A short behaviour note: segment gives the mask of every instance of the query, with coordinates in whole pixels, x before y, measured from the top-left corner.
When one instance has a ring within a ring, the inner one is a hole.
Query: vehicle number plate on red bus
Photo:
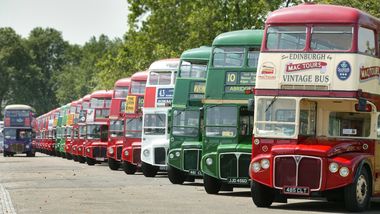
[[[227,178],[228,185],[229,184],[240,184],[244,185],[245,184],[249,184],[249,179],[247,178]]]
[[[310,192],[309,187],[285,187],[283,188],[283,192],[284,194],[297,195],[308,195],[306,196],[310,195]]]

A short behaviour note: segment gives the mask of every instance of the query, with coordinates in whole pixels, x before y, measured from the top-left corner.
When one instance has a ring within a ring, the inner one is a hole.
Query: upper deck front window
[[[144,94],[145,92],[146,81],[132,81],[131,88],[131,93],[134,94]]]
[[[149,80],[149,84],[152,85],[169,85],[171,84],[171,80],[172,72],[168,71],[162,71],[158,72],[150,72]]]
[[[311,41],[310,45],[312,50],[316,50],[321,51],[325,50],[332,51],[337,51],[350,50],[352,46],[353,28],[352,26],[313,26],[311,36]]]
[[[240,47],[218,47],[213,50],[213,66],[216,67],[242,67],[244,63],[244,48]]]
[[[181,64],[180,71],[180,75],[181,77],[196,78],[206,78],[207,64],[198,64],[185,61],[184,60]]]
[[[264,136],[281,137],[290,137],[294,136],[295,132],[296,118],[296,99],[291,99],[279,98],[275,97],[273,98],[260,98],[257,104],[255,113],[257,118],[255,122],[256,127],[255,132],[256,135]]]
[[[307,30],[306,26],[275,26],[271,27],[268,27],[267,32],[267,42],[266,46],[268,50],[302,50],[305,48],[306,40],[306,36]]]
[[[124,99],[127,97],[129,89],[129,87],[116,87],[115,90],[115,98]]]

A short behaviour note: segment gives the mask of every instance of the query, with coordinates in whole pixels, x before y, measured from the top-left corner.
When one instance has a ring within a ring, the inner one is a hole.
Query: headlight
[[[329,167],[329,171],[332,173],[336,173],[338,171],[339,167],[337,163],[333,162],[334,163],[330,163]]]
[[[28,145],[26,145],[25,148],[28,149],[31,147]]]
[[[73,151],[76,151],[76,147],[73,147]]]
[[[128,150],[125,150],[124,154],[125,156],[129,156],[129,154]]]
[[[178,151],[174,154],[178,157],[180,156],[180,152]]]
[[[87,153],[90,153],[90,148],[88,148],[86,149]]]
[[[347,177],[349,174],[349,169],[346,167],[342,167],[339,171],[340,176],[345,177]]]
[[[261,163],[261,168],[266,169],[268,169],[270,166],[270,161],[267,159],[262,159],[260,165]]]
[[[113,154],[114,153],[114,149],[111,147],[110,146],[108,150],[109,154]]]
[[[82,151],[82,148],[80,147],[79,146],[78,151]]]
[[[173,159],[174,158],[174,154],[172,153],[170,153],[169,156],[170,159]]]
[[[146,148],[143,152],[143,154],[145,157],[149,157],[150,153],[151,152],[147,149]]]
[[[10,147],[8,146],[10,145],[6,144],[4,146],[6,149]]]
[[[261,167],[259,162],[254,162],[252,166],[252,170],[255,172],[256,172],[260,171]]]
[[[206,159],[206,164],[210,166],[211,164],[212,166],[213,162],[212,157],[211,159],[210,157]]]

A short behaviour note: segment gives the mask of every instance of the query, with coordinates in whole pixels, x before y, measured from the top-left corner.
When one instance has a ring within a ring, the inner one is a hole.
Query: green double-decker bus
[[[60,107],[58,120],[56,128],[56,134],[57,132],[56,141],[56,145],[55,147],[56,155],[60,157],[65,157],[65,149],[64,151],[65,142],[66,138],[65,137],[66,131],[65,131],[67,116],[67,110],[69,107],[69,105],[65,105],[61,107]]]
[[[249,187],[249,177],[248,170],[251,158],[252,143],[253,112],[248,110],[248,100],[253,96],[245,93],[254,87],[255,81],[258,58],[263,34],[263,30],[240,30],[221,34],[214,39],[212,46],[212,53],[207,74],[205,97],[203,101],[204,115],[204,131],[202,149],[201,169],[203,174],[204,183],[204,187],[207,193],[211,194],[215,194],[222,190],[232,190],[234,186],[245,186]]]
[[[201,125],[203,120],[202,100],[205,92],[205,82],[207,71],[207,67],[211,51],[211,47],[200,47],[183,52],[180,59],[180,64],[175,86],[171,113],[169,125],[171,126],[169,149],[168,170],[168,179],[174,184],[182,184],[185,180],[192,181],[195,176],[202,176],[200,169],[200,163],[202,143],[202,129]]]

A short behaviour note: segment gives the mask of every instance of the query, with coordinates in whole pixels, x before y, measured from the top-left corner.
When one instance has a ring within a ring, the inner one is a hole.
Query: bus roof
[[[113,90],[97,90],[99,91],[95,91],[91,94],[91,98],[112,98],[113,92]]]
[[[273,24],[296,23],[302,24],[311,23],[317,23],[321,24],[325,23],[332,24],[342,24],[357,23],[378,28],[380,28],[380,20],[366,13],[355,8],[334,5],[330,5],[309,3],[305,3],[297,6],[287,8],[283,8],[270,13],[266,21],[266,24]]]
[[[85,95],[82,99],[84,103],[85,102],[87,101],[87,103],[90,99],[91,98],[91,94],[89,94]]]
[[[150,65],[149,70],[177,70],[179,65],[179,59],[177,58],[169,58],[171,59],[166,59],[158,60],[154,62]]]
[[[148,76],[148,71],[141,71],[134,73],[131,77],[132,80],[135,81],[146,81]]]
[[[181,56],[181,60],[190,61],[208,61],[211,53],[211,47],[205,46],[200,46],[202,47],[187,50],[182,53]]]
[[[217,36],[214,40],[212,45],[215,46],[235,46],[254,45],[261,46],[262,38],[263,34],[263,30],[240,30],[238,31],[234,31],[223,33]]]
[[[35,109],[34,108],[27,105],[19,104],[14,104],[10,105],[7,105],[4,110],[30,110],[34,112],[35,112]]]
[[[129,78],[124,78],[120,79],[115,82],[114,87],[123,87],[130,86],[131,80],[131,78],[127,77]]]

